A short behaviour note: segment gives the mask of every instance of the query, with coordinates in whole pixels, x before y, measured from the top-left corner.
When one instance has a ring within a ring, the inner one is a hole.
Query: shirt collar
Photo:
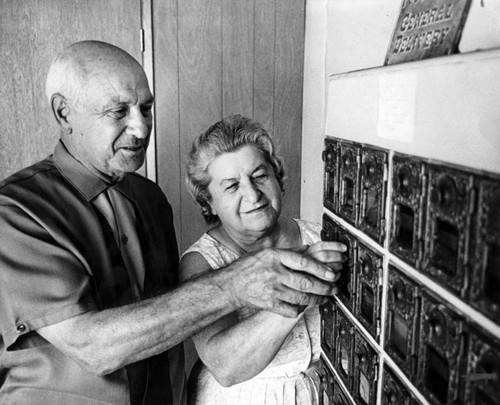
[[[60,140],[54,149],[53,160],[55,165],[68,182],[84,196],[87,201],[90,201],[109,187],[113,186],[128,198],[135,202],[132,184],[131,183],[130,175],[126,175],[121,181],[114,183],[110,183],[89,170],[69,152]]]

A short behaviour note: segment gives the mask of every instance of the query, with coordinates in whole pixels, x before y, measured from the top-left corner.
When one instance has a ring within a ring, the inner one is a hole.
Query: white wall
[[[397,0],[308,0],[306,4],[306,26],[303,115],[301,218],[320,222],[323,211],[323,165],[321,159],[325,134],[376,145],[411,154],[430,157],[448,162],[500,173],[500,51],[492,49],[500,47],[500,2],[488,0],[473,0],[459,47],[462,54],[403,64],[381,69],[398,15],[401,2]],[[391,123],[390,108],[398,97],[404,101],[399,107],[406,107],[404,121]],[[487,52],[473,52],[482,49],[491,49]]]
[[[302,141],[302,163],[301,172],[302,176],[301,193],[301,218],[320,222],[322,207],[322,186],[318,187],[318,179],[322,179],[323,167],[320,163],[324,137],[326,94],[325,77],[327,77],[325,66],[327,23],[327,17],[326,12],[327,0],[309,0],[306,4],[306,21],[304,73]]]

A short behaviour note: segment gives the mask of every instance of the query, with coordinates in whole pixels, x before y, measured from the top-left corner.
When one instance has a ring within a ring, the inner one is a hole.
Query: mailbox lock
[[[431,201],[436,204],[437,204],[443,208],[451,209],[455,205],[457,194],[456,186],[453,180],[448,177],[446,177],[439,180],[437,184],[437,187],[432,189],[431,194]]]
[[[396,298],[398,301],[402,301],[404,298],[404,292],[402,290],[398,289],[396,292]]]
[[[367,276],[369,275],[371,271],[371,267],[369,261],[370,260],[364,260],[363,263],[363,272],[365,276]]]
[[[433,326],[433,330],[436,335],[437,336],[441,336],[443,332],[443,328],[441,324],[436,324]]]
[[[351,156],[349,154],[345,154],[343,157],[343,161],[344,165],[348,167],[349,166],[351,165]]]
[[[398,172],[397,181],[397,189],[402,190],[408,190],[410,186],[411,181],[410,180],[411,175],[410,170],[406,167],[401,167]]]

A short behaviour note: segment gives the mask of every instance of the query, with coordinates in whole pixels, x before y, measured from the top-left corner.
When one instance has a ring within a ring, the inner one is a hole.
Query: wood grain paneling
[[[139,31],[141,22],[140,7],[140,0],[13,0],[0,0],[0,111],[2,111],[0,141],[0,178],[4,178],[16,171],[39,160],[52,152],[58,137],[58,130],[44,95],[45,77],[52,58],[64,47],[75,41],[86,39],[97,39],[113,43],[125,49],[140,61]]]
[[[222,60],[221,37],[222,24],[221,7],[221,0],[204,1],[196,0],[181,0],[179,4],[179,84],[180,136],[181,182],[185,176],[184,159],[191,147],[192,140],[210,125],[221,118],[222,110]],[[181,210],[181,231],[180,246],[185,249],[200,236],[206,230],[199,209],[183,186],[180,194]]]
[[[206,230],[200,211],[186,190],[184,184],[185,169],[184,162],[194,137],[225,116],[238,113],[254,118],[265,126],[275,139],[286,162],[288,175],[284,208],[285,215],[298,216],[300,197],[300,165],[293,162],[300,162],[304,25],[304,2],[300,0],[215,0],[208,2],[200,0],[153,2],[157,132],[158,180],[173,205],[180,248],[182,252]]]
[[[222,115],[240,114],[253,118],[253,91],[254,85],[253,81],[254,65],[254,0],[222,0],[222,92],[223,96],[222,103]]]
[[[167,0],[160,2],[155,2],[153,12],[153,46],[155,51],[154,64],[156,135],[157,181],[167,196],[172,206],[174,213],[174,221],[178,238],[180,242],[181,218],[180,194],[184,186],[181,174],[180,144],[179,101],[178,16],[177,0]]]
[[[283,208],[283,214],[287,216],[298,217],[300,210],[300,187],[301,177],[300,173],[301,149],[302,105],[302,88],[303,82],[305,2],[295,0],[291,1],[277,1],[276,6],[276,25],[274,87],[274,128],[273,133],[279,144],[281,153],[285,159],[286,178],[285,187],[286,191]]]
[[[254,119],[262,124],[269,132],[272,136],[274,127],[274,99],[275,83],[274,79],[275,59],[275,35],[276,1],[262,0],[255,0],[255,16],[254,77],[254,97],[253,101]]]

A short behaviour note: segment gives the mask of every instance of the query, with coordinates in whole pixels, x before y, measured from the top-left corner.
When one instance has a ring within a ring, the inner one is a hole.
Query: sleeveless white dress
[[[204,365],[198,377],[195,405],[319,405],[319,376],[315,369],[315,364],[319,360],[320,352],[320,318],[318,306],[308,308],[289,334],[273,360],[264,370],[251,379],[230,387],[223,387],[214,378]],[[200,252],[214,270],[232,262],[238,258],[237,254],[217,241],[206,233],[184,253],[193,252]],[[298,224],[303,244],[312,244],[321,240],[320,235],[321,225],[303,220],[293,220]],[[237,313],[239,321],[251,315],[252,311],[248,310],[242,310]]]

